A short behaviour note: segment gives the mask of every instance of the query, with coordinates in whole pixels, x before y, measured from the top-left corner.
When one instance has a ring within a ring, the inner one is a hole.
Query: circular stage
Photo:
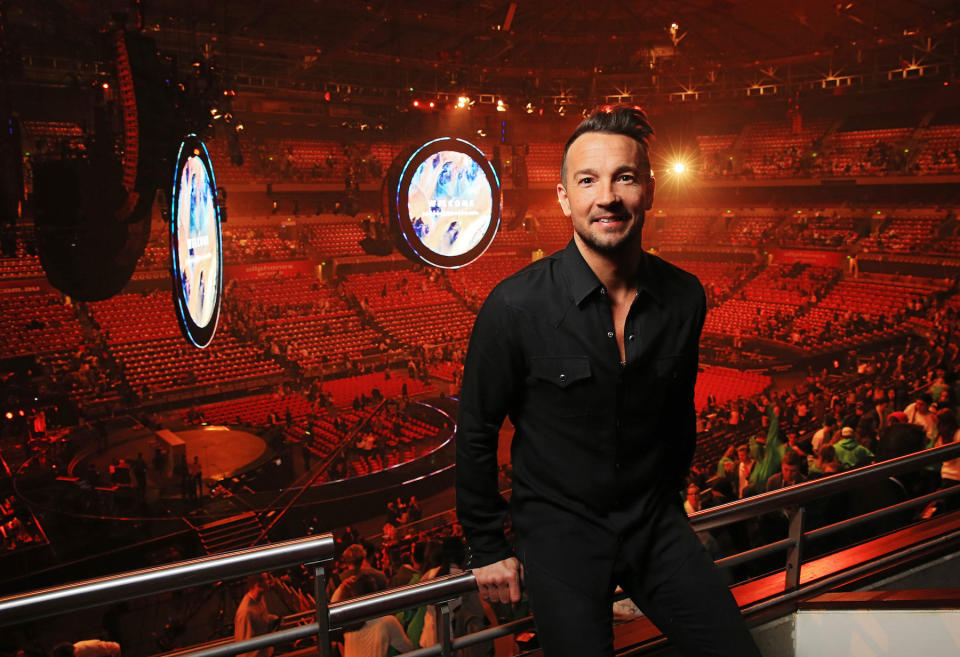
[[[136,460],[141,457],[145,463],[144,495],[149,499],[183,497],[184,493],[180,472],[176,465],[180,457],[184,458],[190,472],[196,472],[198,463],[203,485],[201,495],[209,492],[209,483],[232,477],[258,467],[270,458],[272,451],[261,437],[244,430],[220,425],[212,425],[175,430],[142,431],[135,435],[78,457],[71,465],[70,475],[79,479],[95,478],[101,486],[138,487]]]

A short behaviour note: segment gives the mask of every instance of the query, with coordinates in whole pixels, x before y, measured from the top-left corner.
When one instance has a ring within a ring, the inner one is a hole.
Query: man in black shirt
[[[557,192],[562,211],[573,221],[574,237],[566,248],[521,270],[495,287],[478,314],[466,358],[457,433],[457,504],[459,518],[472,551],[472,565],[482,596],[491,601],[519,601],[521,576],[528,590],[545,655],[613,655],[611,593],[619,583],[653,622],[688,655],[759,655],[733,599],[683,515],[679,493],[695,448],[694,386],[698,367],[698,343],[706,312],[704,291],[695,277],[642,250],[641,233],[646,210],[651,207],[654,188],[647,151],[647,138],[652,132],[643,112],[635,108],[605,108],[586,119],[567,143]],[[510,505],[497,492],[497,447],[499,428],[507,415],[517,429],[511,446],[514,484]],[[502,531],[509,510],[517,538],[512,549]]]

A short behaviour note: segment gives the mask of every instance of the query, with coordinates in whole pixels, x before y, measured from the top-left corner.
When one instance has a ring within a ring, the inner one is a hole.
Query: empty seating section
[[[548,255],[565,247],[573,235],[571,220],[563,215],[558,207],[554,206],[536,215],[536,219],[534,238],[534,247],[543,250],[544,254]]]
[[[30,294],[0,294],[0,335],[4,336],[4,357],[11,357],[29,354],[45,354],[53,352],[78,349],[82,342],[82,333],[80,324],[74,307],[66,304],[63,295],[47,293],[32,293]]]
[[[496,284],[530,263],[531,259],[510,255],[500,255],[488,252],[469,267],[462,269],[449,271],[446,275],[454,290],[475,307],[479,306]]]
[[[308,276],[298,276],[285,278],[249,281],[240,281],[232,288],[233,300],[255,324],[260,341],[267,345],[276,345],[277,351],[307,370],[335,360],[339,362],[378,352],[378,346],[385,340],[380,332],[363,324],[357,314],[349,308],[332,287]]]
[[[822,151],[816,159],[816,168],[825,175],[877,175],[901,170],[906,161],[903,145],[914,128],[904,127],[857,131],[837,132],[829,136],[824,142]]]
[[[860,344],[884,335],[902,332],[904,328],[895,324],[894,320],[898,314],[906,310],[907,302],[924,300],[937,291],[945,289],[945,285],[919,279],[909,284],[883,280],[846,279],[841,281],[817,304],[795,320],[794,328],[814,338],[819,346],[826,348],[842,345]],[[854,322],[861,315],[869,317],[886,319],[889,325],[885,328],[868,331],[854,331]]]
[[[552,143],[529,143],[529,151],[526,156],[527,175],[529,183],[558,183],[561,162],[563,155],[563,144],[558,142]]]
[[[840,216],[835,213],[829,216],[818,214],[810,218],[794,216],[790,218],[780,226],[774,238],[779,244],[784,245],[807,247],[838,247],[851,243],[857,239],[856,225],[857,219],[851,216]]]
[[[246,228],[224,228],[222,236],[224,260],[229,263],[270,261],[306,258],[306,246],[300,241],[295,239],[281,237],[276,227],[248,227]]]
[[[718,297],[727,293],[734,288],[747,273],[750,267],[746,264],[734,262],[722,261],[682,260],[671,258],[665,258],[671,263],[695,275],[708,292],[708,304],[711,300],[711,296]]]
[[[440,445],[440,431],[438,427],[413,417],[386,408],[374,417],[358,438],[355,447],[349,451],[350,475],[361,476],[411,461],[428,453]]]
[[[12,252],[9,256],[0,253],[0,279],[36,278],[43,277],[44,273],[37,251],[37,247],[34,240],[33,230],[28,228],[15,228],[8,233],[5,226],[4,241],[4,250],[9,248]]]
[[[148,294],[121,294],[106,300],[88,303],[88,307],[93,318],[100,328],[109,345],[114,345],[181,336],[175,315],[171,293],[164,291],[156,291]]]
[[[352,220],[346,223],[309,225],[301,228],[301,236],[306,239],[316,252],[317,257],[346,256],[361,256],[365,254],[360,245],[364,235],[358,223]]]
[[[288,409],[293,419],[299,420],[316,411],[304,397],[294,394],[275,394],[271,393],[212,403],[196,407],[205,422],[212,424],[239,424],[256,426],[267,424],[271,413],[276,413],[279,419],[285,419]],[[191,411],[185,410],[180,413],[185,422]]]
[[[714,243],[716,230],[715,217],[699,215],[669,214],[664,216],[656,215],[649,217],[645,229],[649,231],[652,227],[655,231],[651,236],[653,242],[664,248],[674,246],[708,246]]]
[[[281,162],[286,162],[293,169],[311,173],[313,177],[333,181],[343,182],[348,170],[348,161],[343,147],[335,142],[326,141],[294,140],[287,139],[279,141],[278,152],[274,159],[279,158]]]
[[[403,270],[399,271],[351,275],[346,278],[345,288],[362,306],[371,313],[379,326],[402,343],[409,345],[433,345],[462,342],[468,336],[473,324],[474,315],[449,291],[438,281],[416,271]]]
[[[814,302],[817,294],[822,294],[839,274],[837,270],[803,264],[778,264],[767,267],[751,280],[732,298],[709,310],[705,324],[704,330],[712,333],[749,335],[784,340],[790,335],[793,320],[801,308]]]
[[[430,392],[435,392],[435,388],[429,383],[405,376],[388,376],[383,372],[376,372],[343,378],[324,381],[323,386],[324,391],[331,394],[333,405],[341,407],[350,405],[353,399],[363,394],[370,397],[374,389],[378,389],[382,396],[389,399],[400,398],[405,384],[408,396],[415,396]]]
[[[863,239],[859,243],[865,251],[890,251],[909,252],[926,251],[938,241],[937,234],[944,219],[936,217],[899,217],[891,220],[878,235],[872,235]]]
[[[732,171],[733,147],[738,135],[734,134],[723,134],[719,135],[697,135],[696,139],[700,152],[699,165],[700,175],[709,178],[721,176]]]
[[[264,360],[259,349],[239,341],[231,335],[222,316],[216,339],[203,351],[189,346],[181,336],[175,321],[170,293],[156,292],[148,295],[123,294],[104,301],[90,303],[88,307],[104,336],[111,354],[121,369],[128,384],[141,396],[157,393],[161,394],[196,386],[253,387],[276,381],[282,374],[282,368],[273,361]]]
[[[10,258],[4,257],[0,257],[0,279],[39,278],[45,276],[44,272],[38,255],[29,255],[25,254]]]
[[[798,130],[789,122],[765,122],[750,124],[744,130],[736,158],[739,168],[747,170],[760,177],[780,177],[793,175],[799,167],[801,158],[809,149],[815,140],[822,136],[829,126],[830,120],[803,121],[802,127]]]
[[[925,128],[922,132],[921,140],[923,144],[915,162],[917,170],[920,175],[932,175],[955,174],[960,173],[960,125],[938,125]]]
[[[758,395],[771,385],[771,378],[764,374],[742,371],[730,368],[713,366],[705,368],[698,375],[695,393],[695,404],[698,411],[706,407],[708,397],[714,398],[715,403],[720,404],[740,398],[748,398]]]
[[[187,345],[183,338],[169,338],[144,342],[119,344],[110,348],[114,358],[120,366],[128,383],[146,402],[150,395],[168,393],[179,389],[200,388],[211,393],[220,389],[255,387],[277,382],[284,372],[276,362],[263,360],[260,350],[244,344],[223,330],[209,347],[200,350]]]
[[[780,221],[780,217],[764,216],[745,216],[741,217],[733,217],[723,220],[724,230],[717,243],[734,246],[758,246],[768,237],[771,231]]]

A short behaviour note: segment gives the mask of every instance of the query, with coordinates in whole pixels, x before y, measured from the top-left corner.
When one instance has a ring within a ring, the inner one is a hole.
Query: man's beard
[[[640,215],[636,219],[628,231],[624,233],[617,239],[611,242],[602,242],[595,237],[589,230],[582,232],[575,227],[575,230],[583,243],[589,248],[597,253],[608,256],[614,256],[622,253],[633,246],[633,241],[640,241],[645,218],[645,211],[641,211]]]

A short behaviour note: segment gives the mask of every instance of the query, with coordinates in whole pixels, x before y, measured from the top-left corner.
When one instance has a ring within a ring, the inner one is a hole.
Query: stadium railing
[[[224,657],[314,637],[318,640],[317,652],[325,657],[331,654],[329,630],[427,604],[437,604],[440,614],[440,643],[404,654],[408,657],[451,656],[454,651],[533,628],[533,617],[514,621],[454,639],[451,635],[451,603],[464,594],[476,591],[476,580],[470,572],[453,575],[327,605],[325,594],[326,580],[324,566],[333,556],[333,535],[326,534],[106,577],[0,599],[0,627],[111,602],[188,587],[299,564],[314,565],[316,612],[305,612],[302,625],[244,640],[178,653],[183,657]],[[789,518],[789,537],[717,561],[719,566],[730,566],[786,550],[784,592],[741,609],[745,615],[758,614],[818,593],[858,576],[932,550],[960,545],[960,528],[919,541],[894,553],[868,560],[839,572],[801,583],[806,542],[960,493],[960,486],[945,488],[810,531],[804,529],[805,506],[835,494],[960,457],[960,441],[701,511],[689,517],[695,531],[704,531],[758,517],[768,512],[783,511]],[[660,639],[629,650],[629,654],[644,650],[665,640]]]

